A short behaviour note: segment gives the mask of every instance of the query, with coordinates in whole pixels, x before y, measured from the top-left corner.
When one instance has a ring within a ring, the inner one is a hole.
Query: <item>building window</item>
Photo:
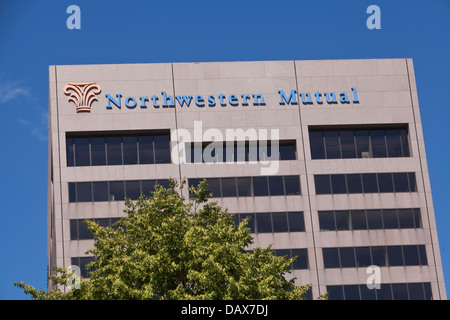
[[[274,249],[273,252],[275,256],[286,256],[289,258],[296,257],[296,259],[290,267],[294,270],[302,270],[307,269],[309,268],[308,253],[306,248],[302,248],[300,249]]]
[[[297,160],[296,145],[296,140],[280,140],[278,143],[278,149],[277,154],[275,154],[276,148],[272,146],[271,141],[248,141],[236,142],[230,141],[226,142],[204,142],[190,143],[186,144],[186,159],[187,163],[236,162],[256,161],[279,160]]]
[[[92,234],[87,227],[86,223],[83,222],[86,220],[90,220],[95,222],[103,227],[109,227],[114,228],[115,223],[121,219],[119,218],[99,218],[95,219],[70,219],[70,236],[71,240],[89,240],[94,238]]]
[[[291,175],[289,176],[266,176],[244,177],[207,178],[192,178],[188,179],[189,186],[197,187],[200,182],[206,179],[209,191],[212,193],[212,197],[225,197],[272,196],[301,195],[300,182],[299,175]]]
[[[69,133],[66,138],[67,167],[79,166],[127,165],[165,163],[171,163],[170,152],[170,137],[169,133],[163,134],[144,134],[132,135],[128,134],[120,135],[101,135],[97,134],[90,136],[79,136]]]
[[[293,232],[301,232],[305,231],[304,218],[303,212],[285,212],[253,213],[235,214],[235,222],[236,226],[240,224],[244,219],[248,218],[249,220],[247,226],[251,231],[253,233],[270,233]]]
[[[385,266],[403,266],[424,265],[428,265],[425,246],[423,245],[401,245],[397,246],[385,246],[363,247],[351,247],[329,248],[323,248],[322,250],[324,263],[324,268],[344,268],[367,267],[371,265],[376,265],[380,267]]]
[[[336,159],[359,158],[375,158],[398,157],[410,157],[408,141],[408,132],[406,127],[393,127],[391,128],[350,129],[345,128],[339,129],[310,129],[309,134],[312,159]]]
[[[366,193],[378,193],[401,192],[416,192],[416,180],[414,171],[406,173],[404,172],[399,173],[378,173],[356,174],[334,174],[314,175],[315,186],[317,195],[326,194],[343,194]]]
[[[431,283],[384,283],[380,285],[380,289],[368,289],[367,284],[353,285],[339,285],[327,286],[327,291],[329,294],[329,300],[432,300],[432,296]]]
[[[71,260],[71,265],[75,265],[79,267],[80,269],[81,277],[84,278],[89,278],[89,273],[93,270],[88,270],[86,267],[88,264],[94,261],[95,261],[95,257],[72,257]]]
[[[381,209],[359,210],[320,211],[318,213],[320,228],[321,231],[356,230],[387,229],[395,229],[418,228],[422,227],[419,208],[405,208],[403,209]]]
[[[154,186],[157,184],[161,185],[166,188],[168,188],[171,182],[167,179],[162,179],[160,180],[139,180],[117,181],[105,181],[83,182],[68,182],[69,198],[69,202],[73,203],[78,202],[83,202],[118,201],[124,201],[126,197],[132,200],[137,200],[141,194],[147,197],[151,197],[151,192],[154,191]]]

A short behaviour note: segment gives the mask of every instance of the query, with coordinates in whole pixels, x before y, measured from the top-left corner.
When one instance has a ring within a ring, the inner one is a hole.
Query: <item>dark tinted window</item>
[[[122,181],[113,181],[109,182],[109,200],[112,201],[120,201],[124,200],[125,196],[124,187],[124,182]]]
[[[331,175],[331,179],[332,191],[333,194],[340,194],[347,193],[346,181],[345,176],[344,174],[333,174],[335,175]]]
[[[376,174],[362,174],[363,186],[364,193],[374,193],[378,192],[378,190],[377,179]]]
[[[170,137],[167,135],[162,135],[158,136],[154,136],[155,156],[155,162],[158,163],[169,163],[171,162],[170,151]]]
[[[350,267],[354,267],[356,266],[355,261],[355,257],[354,248],[352,247],[345,247],[343,248],[339,248],[339,251],[341,263],[341,267],[344,268]]]
[[[377,246],[375,247],[371,247],[372,264],[375,265],[380,266],[378,267],[386,266],[386,248],[383,246]]]
[[[155,187],[156,181],[154,180],[142,180],[142,194],[147,197],[151,197],[152,196],[152,192],[155,191]]]
[[[249,177],[239,177],[237,178],[238,196],[243,197],[251,196],[252,195],[251,178]]]
[[[339,139],[338,132],[336,131],[325,131],[324,134],[326,155],[327,159],[336,159],[341,158],[340,149]]]
[[[90,164],[89,138],[76,138],[74,139],[75,149],[75,165],[78,166],[89,166]]]
[[[281,176],[270,176],[268,177],[269,181],[269,191],[271,196],[283,195],[285,194],[284,190],[283,181],[283,177]]]
[[[351,218],[351,222],[353,230],[363,230],[367,229],[366,213],[362,210],[352,210],[350,213]]]
[[[137,137],[131,136],[127,137],[123,137],[122,139],[123,147],[123,158],[124,164],[137,164],[138,162],[137,141]]]
[[[382,212],[384,227],[386,229],[395,229],[399,228],[397,212],[393,209],[383,209]]]
[[[314,175],[315,184],[316,194],[331,194],[331,190],[330,177],[329,175]]]
[[[325,153],[323,136],[323,132],[318,132],[310,131],[309,134],[310,139],[311,155],[312,159],[325,159]]]
[[[385,140],[384,131],[378,130],[371,130],[370,133],[372,145],[372,154],[374,158],[387,157],[386,141]]]
[[[395,188],[395,192],[407,192],[411,191],[409,189],[408,178],[407,173],[393,173],[393,176]]]
[[[363,193],[362,186],[361,178],[362,179],[360,174],[348,174],[347,177],[348,193],[352,194],[353,193]]]
[[[285,194],[288,195],[299,195],[301,194],[300,185],[300,180],[298,175],[294,176],[284,176]]]
[[[93,166],[100,165],[105,165],[106,163],[106,142],[104,137],[93,137],[90,139],[91,147],[91,158],[92,164]]]
[[[394,192],[393,182],[391,173],[379,173],[378,176],[379,192]]]
[[[349,230],[349,211],[343,210],[339,210],[341,211],[335,211],[336,226],[337,230]]]
[[[296,232],[305,231],[304,218],[303,212],[288,212],[288,216],[289,230],[291,232]]]
[[[232,177],[234,178],[223,178],[221,179],[222,189],[222,196],[225,197],[235,197],[237,196],[236,183],[236,178]]]
[[[77,198],[77,202],[88,202],[92,201],[92,183],[90,182],[77,182],[76,186]]]
[[[320,230],[327,231],[332,230],[336,230],[335,223],[334,211],[319,211],[319,216]]]
[[[93,182],[93,187],[94,201],[108,201],[108,182]]]
[[[322,251],[323,252],[324,266],[326,268],[339,268],[340,266],[338,248],[323,248]]]
[[[141,192],[140,187],[140,181],[125,181],[126,195],[126,197],[132,200],[135,200],[139,198]]]
[[[288,223],[287,216],[285,212],[279,212],[275,213],[272,213],[273,231],[274,232],[285,232],[289,231],[288,227]]]
[[[139,163],[144,164],[150,164],[154,163],[154,159],[153,140],[153,136],[139,136],[138,138],[139,150]]]
[[[293,142],[287,143],[280,143],[279,148],[280,157],[278,158],[281,160],[295,160],[296,158],[296,145],[294,140]]]
[[[402,249],[401,246],[388,246],[387,249],[388,258],[389,266],[402,266],[404,265]]]
[[[207,181],[208,190],[212,193],[212,197],[221,197],[220,184],[220,179],[218,178],[208,178]]]
[[[248,223],[247,226],[250,230],[251,233],[255,233],[256,228],[255,227],[255,214],[251,213],[246,213],[248,214],[241,214],[241,221],[247,219],[248,219]]]
[[[322,130],[314,129],[309,131],[310,138],[311,154],[312,159],[363,158],[405,157],[409,157],[409,151],[407,135],[407,130],[402,128],[375,128],[370,130],[360,129],[338,129],[332,130],[326,129]]]
[[[354,132],[350,130],[345,131],[345,130],[340,132],[340,139],[342,155],[342,158],[356,158],[356,148],[354,136]]]
[[[107,164],[110,165],[121,165],[122,163],[122,154],[121,141],[121,137],[108,137],[107,139],[106,137],[107,149],[107,160],[108,158]]]
[[[358,267],[367,267],[371,265],[372,265],[371,258],[370,247],[356,247],[355,250],[357,264],[355,265]]]
[[[292,249],[292,257],[297,257],[296,259],[293,263],[293,268],[296,269],[308,269],[308,258],[307,249]]]
[[[371,229],[382,229],[383,227],[382,217],[381,210],[377,209],[373,209],[375,210],[367,210],[367,216],[368,228]]]
[[[67,166],[74,166],[74,143],[73,138],[66,138],[66,150]]]
[[[267,177],[253,177],[253,186],[254,196],[268,196],[268,190]]]
[[[257,228],[257,232],[260,233],[267,233],[272,232],[272,228],[271,221],[270,213],[257,213],[256,216]]]

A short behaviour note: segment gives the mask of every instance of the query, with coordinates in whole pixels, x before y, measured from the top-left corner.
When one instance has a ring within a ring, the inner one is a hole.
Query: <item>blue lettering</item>
[[[241,95],[243,99],[242,105],[244,106],[248,106],[248,101],[246,100],[250,99],[250,95],[247,94],[243,94]]]
[[[353,93],[353,102],[355,103],[359,103],[359,101],[357,95],[356,89],[357,88],[353,87],[351,89]]]
[[[131,108],[131,109],[136,107],[137,103],[135,98],[131,97],[128,97],[125,101],[125,103],[126,107]],[[130,105],[130,101],[131,99],[132,103]]]
[[[116,101],[110,96],[112,95],[106,94],[106,98],[108,99],[108,105],[105,107],[108,109],[112,109],[111,102],[115,105],[120,109],[121,107],[121,100],[122,94],[116,94],[118,101]]]
[[[320,100],[320,96],[322,95],[321,93],[317,91],[315,94],[316,100],[318,104],[322,104],[324,102]]]
[[[159,104],[157,104],[157,102],[159,98],[155,95],[153,95],[151,99],[152,99],[153,105],[155,108],[159,108]]]
[[[219,97],[220,102],[221,106],[226,106],[226,103],[224,102],[224,98],[226,98],[226,96],[222,94],[220,94]]]
[[[229,100],[230,105],[235,106],[239,105],[238,104],[238,100],[236,96],[237,95],[230,95],[228,100]]]
[[[347,93],[343,92],[341,93],[340,94],[340,102],[343,103],[350,103],[350,101],[349,101]]]
[[[203,96],[197,95],[195,99],[195,102],[198,107],[204,107],[205,105]]]
[[[253,96],[254,100],[253,105],[265,105],[265,103],[264,98],[262,94],[253,94]]]
[[[213,95],[209,95],[211,96],[208,96],[208,106],[213,107],[216,105],[215,98]]]
[[[175,107],[175,105],[173,101],[173,97],[171,96],[167,96],[166,92],[164,91],[162,92],[161,92],[163,96],[163,103],[162,107],[166,108],[167,107]],[[171,103],[167,104],[168,100]]]
[[[303,105],[304,104],[313,104],[313,103],[311,99],[311,94],[309,93],[299,93],[300,96],[302,100]],[[305,99],[305,95],[308,99],[306,101]]]
[[[180,105],[182,107],[185,102],[186,104],[186,106],[189,107],[190,105],[191,99],[192,101],[192,96],[176,96],[176,98]]]
[[[330,104],[334,104],[338,102],[336,100],[335,93],[333,92],[329,93],[324,93],[326,98],[327,103]],[[331,95],[331,99],[330,97]]]
[[[297,104],[296,95],[296,90],[291,90],[289,97],[287,97],[283,90],[279,90],[278,92],[280,95],[280,102],[279,102],[281,105],[290,104],[292,99],[292,104]]]
[[[140,97],[141,102],[141,106],[139,107],[143,108],[147,108],[147,105],[144,103],[149,101],[149,98],[147,97]]]

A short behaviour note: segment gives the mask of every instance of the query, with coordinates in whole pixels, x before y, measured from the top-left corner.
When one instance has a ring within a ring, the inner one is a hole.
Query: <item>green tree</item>
[[[233,216],[218,206],[216,202],[208,201],[211,196],[205,180],[196,188],[189,188],[190,196],[187,200],[181,195],[182,181],[179,186],[174,180],[169,187],[156,186],[155,190],[150,198],[142,196],[136,201],[126,200],[125,217],[120,220],[114,228],[103,227],[89,220],[84,221],[94,236],[94,247],[87,252],[94,254],[95,260],[87,266],[91,271],[89,280],[82,281],[77,288],[65,292],[59,289],[48,291],[36,289],[21,282],[13,284],[22,289],[34,299],[141,299],[231,299],[235,300],[254,299],[305,299],[305,294],[310,286],[295,286],[294,279],[286,280],[285,275],[290,272],[290,265],[296,258],[274,256],[270,248],[256,248],[251,251],[246,251],[253,240],[246,220],[236,227]],[[55,285],[64,286],[74,273],[58,267],[58,275],[49,278]]]

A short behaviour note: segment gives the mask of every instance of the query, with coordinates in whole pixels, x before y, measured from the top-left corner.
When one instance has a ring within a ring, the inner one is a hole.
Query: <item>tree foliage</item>
[[[62,268],[57,268],[58,275],[49,277],[49,281],[58,285],[58,289],[49,291],[37,290],[23,282],[15,283],[34,299],[112,299],[116,300],[123,299],[217,299],[221,300],[230,299],[237,300],[254,299],[304,299],[309,286],[296,286],[293,279],[287,281],[286,277],[294,258],[274,256],[270,248],[256,248],[250,251],[249,247],[253,240],[246,220],[236,227],[233,216],[218,206],[216,202],[209,201],[211,195],[204,180],[197,188],[189,188],[190,196],[187,200],[180,194],[184,181],[179,185],[174,180],[168,189],[157,185],[151,197],[141,196],[136,202],[126,201],[125,217],[118,221],[113,228],[101,226],[92,221],[86,220],[89,229],[94,236],[94,247],[86,253],[95,255],[95,260],[87,266],[90,270],[90,279],[81,281],[77,289],[63,290],[64,286],[74,273]]]

